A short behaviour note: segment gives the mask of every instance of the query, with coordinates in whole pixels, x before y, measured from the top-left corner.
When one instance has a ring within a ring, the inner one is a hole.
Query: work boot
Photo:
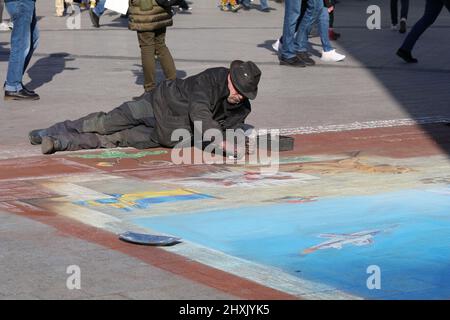
[[[38,129],[32,131],[28,134],[29,140],[32,145],[38,145],[42,143],[42,141],[43,137],[47,136],[46,130],[44,129]]]
[[[52,154],[58,151],[62,151],[61,149],[61,145],[59,140],[55,138],[47,136],[46,136],[42,138],[42,142],[41,147],[42,154]]]

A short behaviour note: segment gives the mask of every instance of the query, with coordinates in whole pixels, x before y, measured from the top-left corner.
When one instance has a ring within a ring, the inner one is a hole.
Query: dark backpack
[[[166,8],[171,8],[172,6],[176,6],[180,4],[181,0],[156,0],[157,4],[162,7],[168,9]]]

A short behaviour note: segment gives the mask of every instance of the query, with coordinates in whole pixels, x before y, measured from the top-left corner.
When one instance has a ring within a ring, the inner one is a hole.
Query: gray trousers
[[[156,140],[151,138],[154,130],[155,120],[152,108],[146,100],[132,102],[128,102],[107,113],[101,112],[93,113],[87,116],[73,121],[69,120],[55,124],[45,130],[47,135],[57,139],[60,143],[60,147],[58,151],[72,151],[84,149],[110,148],[121,147],[133,147],[139,149],[155,148],[160,146]]]

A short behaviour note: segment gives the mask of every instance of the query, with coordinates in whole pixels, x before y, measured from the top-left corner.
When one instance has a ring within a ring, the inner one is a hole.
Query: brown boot
[[[52,154],[58,151],[62,151],[61,148],[59,140],[56,139],[48,136],[46,136],[42,138],[42,142],[41,147],[42,154]]]

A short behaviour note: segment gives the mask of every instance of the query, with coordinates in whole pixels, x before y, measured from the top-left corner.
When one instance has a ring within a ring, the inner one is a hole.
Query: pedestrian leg
[[[167,46],[166,45],[165,40],[166,28],[165,28],[155,31],[155,52],[159,59],[160,64],[163,70],[166,79],[172,80],[176,80],[176,68],[174,63],[173,58]]]

